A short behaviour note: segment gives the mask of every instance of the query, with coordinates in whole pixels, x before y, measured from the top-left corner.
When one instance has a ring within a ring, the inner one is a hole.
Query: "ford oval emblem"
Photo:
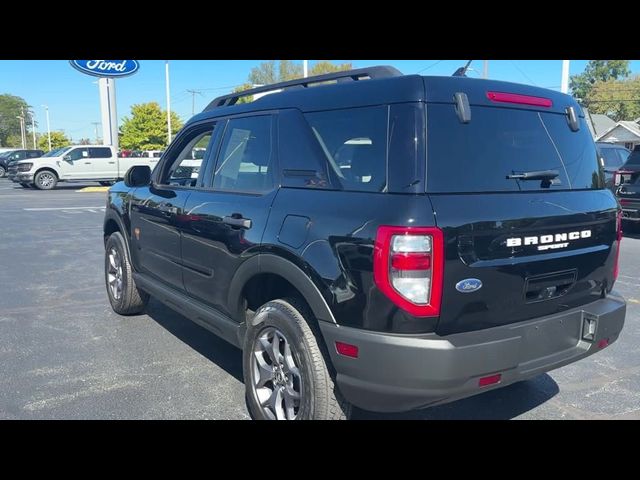
[[[70,64],[76,69],[86,74],[99,77],[122,77],[134,74],[139,70],[139,63],[135,60],[70,60]]]
[[[456,284],[456,290],[462,293],[471,293],[476,291],[483,287],[482,281],[478,279],[474,278],[465,279],[460,281]]]

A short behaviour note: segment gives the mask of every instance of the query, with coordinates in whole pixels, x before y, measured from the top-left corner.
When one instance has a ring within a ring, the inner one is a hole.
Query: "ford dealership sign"
[[[131,75],[137,72],[139,68],[139,63],[135,60],[70,60],[71,65],[76,69],[86,74],[99,77],[122,77]]]

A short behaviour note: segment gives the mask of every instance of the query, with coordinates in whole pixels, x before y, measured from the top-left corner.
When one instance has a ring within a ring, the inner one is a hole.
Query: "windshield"
[[[61,156],[64,152],[68,151],[71,147],[63,147],[61,148],[55,149],[43,155],[42,157],[52,157]]]
[[[10,151],[8,152],[6,152],[0,153],[0,158],[5,158],[9,156],[12,152]]]
[[[580,118],[580,128],[576,133],[570,129],[565,115],[539,111],[471,106],[472,118],[468,124],[461,123],[452,104],[430,104],[428,108],[427,163],[428,169],[427,176],[428,192],[491,192],[569,189],[600,189],[600,169],[595,146],[584,120]],[[523,177],[525,173],[544,173],[549,176],[552,170],[555,174],[546,179],[533,175],[530,180]]]

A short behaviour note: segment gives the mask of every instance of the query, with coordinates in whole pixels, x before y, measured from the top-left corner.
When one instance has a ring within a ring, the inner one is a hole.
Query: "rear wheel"
[[[352,406],[346,402],[337,391],[321,348],[321,339],[315,335],[310,322],[311,314],[306,307],[296,299],[279,299],[267,303],[260,308],[248,325],[243,351],[244,380],[246,388],[247,404],[252,417],[256,419],[285,420],[303,419],[324,420],[348,419]]]
[[[54,189],[58,181],[57,175],[53,172],[48,170],[42,170],[36,174],[34,179],[34,183],[37,189],[44,190],[49,190]]]
[[[148,302],[149,298],[148,294],[138,289],[132,275],[132,270],[127,251],[126,245],[123,237],[119,232],[115,232],[108,239],[106,243],[105,254],[105,281],[109,300],[113,310],[120,315],[132,315],[141,313],[145,308]]]

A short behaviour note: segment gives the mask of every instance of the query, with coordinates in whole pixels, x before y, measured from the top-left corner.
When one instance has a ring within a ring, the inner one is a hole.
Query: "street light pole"
[[[483,63],[483,77],[484,79],[488,79],[489,73],[489,62],[488,60],[484,60]]]
[[[15,116],[20,120],[21,136],[21,144],[23,149],[25,149],[26,148],[25,143],[24,122],[24,118],[21,116]]]
[[[45,108],[46,112],[47,133],[48,137],[48,148],[50,152],[52,149],[51,140],[50,123],[49,114],[49,110],[47,105],[41,105]]]
[[[304,78],[307,78],[308,76],[308,60],[303,60],[303,72]]]
[[[168,143],[171,143],[172,138],[171,117],[170,93],[169,65],[169,62],[167,59],[165,62],[166,92],[167,114]]]
[[[29,111],[30,117],[31,115],[32,125],[33,147],[34,150],[37,149],[36,140],[36,132],[34,115],[33,111]]]
[[[567,94],[568,93],[569,81],[569,67],[570,61],[568,60],[563,60],[562,67],[561,91],[561,92]]]

